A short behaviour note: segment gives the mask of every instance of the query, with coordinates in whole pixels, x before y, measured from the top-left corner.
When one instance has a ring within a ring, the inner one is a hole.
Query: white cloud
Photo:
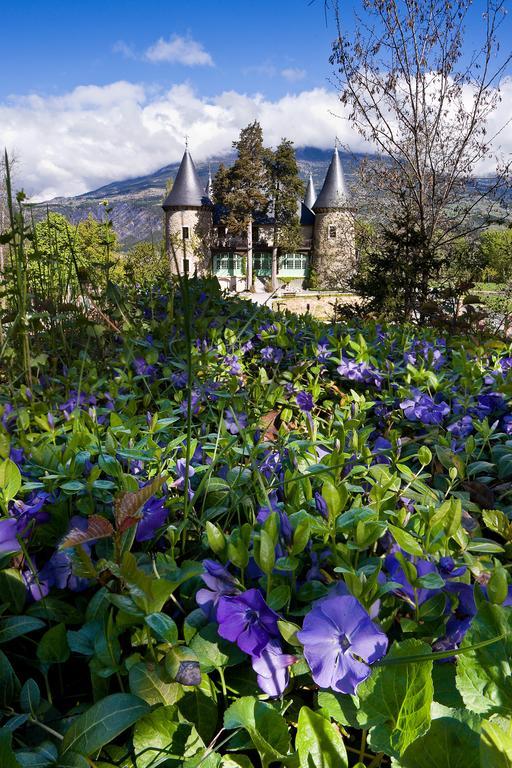
[[[228,90],[210,98],[202,98],[187,84],[175,85],[167,91],[123,81],[103,86],[81,86],[61,96],[44,98],[39,96],[14,97],[0,106],[0,151],[4,146],[18,157],[17,176],[27,193],[40,201],[62,195],[76,195],[110,182],[146,174],[181,158],[186,134],[194,158],[198,161],[229,151],[241,128],[256,118],[262,123],[267,144],[275,146],[283,136],[289,137],[298,146],[310,145],[322,148],[332,148],[335,136],[354,151],[363,151],[367,148],[350,126],[336,92],[317,88],[271,100],[260,94],[250,95]],[[512,116],[512,80],[505,81],[499,115],[492,121],[496,126]],[[509,127],[497,138],[503,152],[512,151],[512,132]]]
[[[188,66],[213,66],[214,62],[210,54],[206,51],[201,43],[192,39],[193,38],[174,35],[167,41],[161,38],[147,49],[145,53],[145,58],[152,62],[163,62],[178,63]]]
[[[291,67],[281,69],[281,76],[287,80],[291,82],[296,82],[303,79],[306,75],[306,71],[303,69]]]
[[[133,47],[129,45],[123,40],[119,40],[113,45],[112,49],[114,53],[118,53],[129,59],[137,59],[137,54]]]

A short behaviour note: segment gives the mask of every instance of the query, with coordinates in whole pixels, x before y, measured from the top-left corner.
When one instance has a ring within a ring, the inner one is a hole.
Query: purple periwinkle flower
[[[448,426],[447,429],[455,438],[460,438],[464,439],[470,435],[474,432],[474,426],[472,417],[469,415],[465,415],[459,419]]]
[[[240,649],[250,655],[260,655],[271,639],[275,639],[279,637],[277,621],[279,617],[266,603],[259,589],[250,589],[239,595],[220,597],[217,607],[217,620],[219,624],[218,632],[220,636],[238,645]]]
[[[374,386],[380,389],[382,382],[382,376],[379,371],[372,366],[364,362],[357,362],[352,359],[342,359],[340,364],[337,368],[338,373],[344,378],[359,383],[366,383]]]
[[[272,347],[273,346],[268,346],[261,349],[261,358],[263,361],[278,364],[280,363],[284,355],[283,349]]]
[[[205,572],[200,576],[207,587],[199,590],[196,595],[196,601],[197,603],[210,620],[216,620],[216,610],[219,601],[222,596],[233,596],[240,593],[236,580],[228,571],[226,567],[210,559],[203,560],[203,567]]]
[[[239,358],[233,354],[231,355],[226,355],[223,359],[223,364],[227,367],[229,375],[240,375],[242,372],[242,368],[239,362]]]
[[[454,559],[450,556],[444,556],[440,558],[438,565],[438,569],[441,576],[446,579],[452,579],[457,578],[463,575],[467,570],[465,565],[460,566],[456,566]]]
[[[30,523],[39,524],[47,522],[50,518],[48,512],[44,511],[43,507],[49,498],[49,494],[45,492],[33,492],[25,501],[19,500],[13,501],[11,505],[11,514],[17,519],[18,533],[23,535],[29,532]]]
[[[318,362],[324,363],[328,361],[328,359],[332,356],[332,352],[329,348],[328,343],[319,342],[316,349],[316,355]]]
[[[329,595],[313,603],[311,611],[305,617],[302,630],[297,633],[297,637],[304,646],[304,656],[310,668],[313,679],[320,688],[330,688],[344,694],[355,694],[358,685],[370,675],[371,671],[370,665],[383,657],[387,651],[388,641],[387,636],[371,619],[357,599],[349,593],[344,584],[340,583]]]
[[[273,698],[282,695],[289,682],[289,667],[298,660],[296,656],[282,653],[282,648],[277,640],[270,640],[259,656],[253,655],[251,661],[253,669],[257,674],[257,681],[261,690]]]
[[[248,426],[248,418],[246,414],[242,412],[236,412],[230,408],[224,411],[224,420],[227,431],[233,435],[237,434]]]
[[[187,386],[188,379],[188,375],[186,371],[178,371],[170,374],[170,380],[173,385],[176,389],[182,389]]]
[[[321,493],[319,491],[315,491],[314,494],[315,505],[316,509],[323,517],[327,519],[329,515],[327,504]]]
[[[192,414],[196,414],[199,410],[199,406],[201,402],[201,395],[199,391],[194,389],[190,392],[190,396],[191,410]],[[180,412],[186,417],[188,413],[188,396],[187,394],[179,407]]]
[[[491,416],[498,416],[502,414],[505,408],[505,400],[503,394],[498,392],[490,392],[486,394],[482,394],[477,397],[477,403],[474,409],[471,409],[479,419],[482,419]]]
[[[272,512],[276,512],[278,516],[280,532],[283,539],[287,544],[291,542],[293,535],[292,527],[287,514],[280,506],[277,499],[277,495],[275,491],[271,491],[269,494],[269,498],[270,506],[261,506],[258,511],[256,519],[259,524],[263,525]]]
[[[147,363],[143,357],[138,357],[133,360],[133,367],[137,376],[144,376],[151,377],[155,375],[156,371],[155,366]]]
[[[156,534],[166,523],[169,511],[165,506],[166,497],[156,498],[152,497],[142,508],[142,517],[138,524],[135,537],[138,542],[150,541]]]
[[[400,562],[395,553],[391,553],[385,557],[385,567],[389,574],[392,581],[401,584],[400,588],[397,588],[394,593],[406,601],[413,607],[420,605],[439,592],[439,588],[413,587],[409,581]],[[412,557],[408,553],[401,551],[402,556],[413,565],[416,570],[418,579],[429,574],[439,574],[435,564],[429,561]]]
[[[185,490],[185,481],[187,474],[187,469],[186,471],[187,463],[185,458],[181,458],[176,461],[176,465],[175,469],[177,474],[177,479],[173,482],[172,487],[182,490]],[[190,478],[195,474],[195,470],[189,462],[188,471],[188,489],[187,487],[189,498],[192,499],[194,494],[190,486]]]
[[[0,520],[0,554],[19,552],[21,548],[17,538],[18,530],[18,524],[15,518],[4,518]]]
[[[312,395],[310,393],[303,391],[299,391],[296,396],[296,400],[297,404],[302,412],[308,413],[312,411],[314,406]]]
[[[404,412],[405,417],[409,420],[420,422],[426,425],[440,425],[443,421],[444,417],[449,414],[450,410],[449,405],[444,401],[437,403],[428,395],[417,390],[412,390],[412,397],[406,399],[400,403],[400,407]]]

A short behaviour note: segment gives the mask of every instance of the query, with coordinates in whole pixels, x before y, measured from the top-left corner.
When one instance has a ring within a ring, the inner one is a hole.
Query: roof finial
[[[188,135],[185,135],[185,146],[187,152],[188,150],[188,139],[189,139]]]
[[[336,134],[334,144],[334,148],[337,149],[341,146],[341,143],[337,135]]]

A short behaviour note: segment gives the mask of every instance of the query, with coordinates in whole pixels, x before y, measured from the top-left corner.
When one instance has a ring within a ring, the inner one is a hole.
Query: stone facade
[[[246,287],[247,259],[247,242],[245,237],[228,232],[216,215],[211,199],[211,179],[206,189],[202,189],[191,157],[187,148],[173,186],[163,205],[165,216],[166,248],[173,272],[183,274],[215,274],[223,286],[231,290],[242,290]],[[356,255],[353,212],[350,205],[338,151],[335,150],[322,188],[317,198],[311,174],[304,201],[298,203],[302,237],[302,241],[296,253],[280,253],[278,257],[278,280],[281,284],[309,280],[317,289],[347,288],[355,268]],[[264,221],[255,221],[253,232],[253,270],[256,285],[261,287],[269,283],[273,235],[273,223],[268,218]]]
[[[314,280],[315,286],[327,289],[338,288],[348,288],[350,279],[354,274],[356,263],[356,255],[354,221],[353,211],[341,208],[335,209],[315,208],[315,224],[314,228],[312,268],[314,272]]]
[[[180,208],[171,208],[165,212],[166,252],[169,256],[172,274],[184,274],[186,270],[189,275],[210,273],[211,265],[211,246],[213,225],[211,208]]]

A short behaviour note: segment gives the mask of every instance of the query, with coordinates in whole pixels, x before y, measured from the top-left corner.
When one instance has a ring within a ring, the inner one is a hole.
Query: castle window
[[[188,240],[189,238],[189,227],[182,227],[182,234],[183,240]]]
[[[328,235],[329,239],[336,239],[337,234],[336,230],[336,226],[332,226],[332,225],[328,227]]]
[[[287,253],[280,256],[279,267],[279,274],[283,276],[297,277],[306,275],[307,273],[309,259],[307,254],[303,253]]]
[[[219,254],[214,254],[213,265],[214,274],[223,276],[230,275],[242,275],[243,269],[243,259],[241,254],[233,253],[217,253]]]

